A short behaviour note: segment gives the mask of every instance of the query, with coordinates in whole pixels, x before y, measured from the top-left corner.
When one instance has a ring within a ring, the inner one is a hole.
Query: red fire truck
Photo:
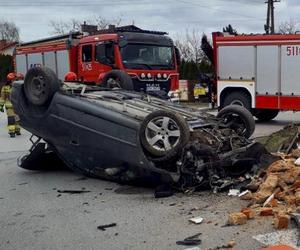
[[[300,111],[300,34],[288,35],[231,35],[224,33],[213,33],[213,49],[204,43],[204,50],[214,63],[216,76],[214,89],[217,99],[217,103],[220,108],[232,104],[238,104],[243,106],[252,111],[252,114],[260,120],[266,121],[275,118],[279,111],[289,110]]]
[[[178,88],[179,77],[178,70],[178,65],[180,61],[180,57],[177,49],[174,45],[172,40],[163,32],[143,30],[135,26],[130,26],[116,27],[112,26],[108,29],[95,32],[91,35],[87,35],[82,33],[72,33],[68,35],[58,36],[32,42],[24,43],[16,48],[16,72],[24,74],[32,67],[41,66],[45,66],[50,68],[55,71],[59,78],[63,80],[68,72],[73,72],[77,79],[81,82],[89,84],[101,83],[107,86],[107,82],[113,78],[117,78],[121,81],[129,80],[124,75],[130,76],[134,90],[139,91],[152,91],[163,90],[167,92]],[[127,82],[123,87],[130,87]]]

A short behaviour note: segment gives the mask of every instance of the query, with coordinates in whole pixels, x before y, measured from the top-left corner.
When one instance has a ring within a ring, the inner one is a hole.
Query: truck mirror
[[[127,40],[123,39],[120,39],[119,42],[119,47],[121,48],[126,47],[128,43]]]
[[[181,57],[179,49],[176,47],[175,46],[175,51],[176,63],[179,67],[181,63]]]
[[[103,42],[105,43],[100,43],[96,45],[96,61],[98,61],[100,63],[108,65],[112,65],[115,63],[114,54],[114,43],[112,42]]]

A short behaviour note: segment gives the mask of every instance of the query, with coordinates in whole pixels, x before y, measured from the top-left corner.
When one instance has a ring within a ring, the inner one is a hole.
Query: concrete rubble
[[[262,169],[254,176],[252,176],[251,181],[241,192],[240,199],[248,201],[248,204],[246,208],[241,208],[241,212],[234,212],[228,215],[228,225],[238,225],[246,223],[244,219],[253,219],[262,216],[267,216],[273,218],[273,224],[275,229],[287,229],[289,226],[292,214],[300,212],[300,166],[298,163],[300,158],[299,137],[299,125],[290,125],[268,137],[258,139],[259,142],[263,143],[266,148],[274,151],[273,155],[278,157],[278,160],[269,165],[266,169]],[[243,213],[246,217],[242,216]]]

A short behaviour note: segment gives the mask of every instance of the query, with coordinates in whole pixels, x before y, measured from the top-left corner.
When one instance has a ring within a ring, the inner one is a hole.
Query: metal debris
[[[84,190],[57,190],[58,193],[62,193],[75,194],[88,193],[92,191]]]
[[[107,228],[115,227],[117,224],[116,223],[112,223],[110,224],[100,225],[96,228],[102,231],[106,231]]]
[[[189,246],[200,245],[202,241],[201,242],[201,238],[200,240],[199,237],[201,234],[202,233],[197,233],[199,234],[196,234],[192,236],[188,237],[181,241],[177,241],[176,244],[179,245]]]

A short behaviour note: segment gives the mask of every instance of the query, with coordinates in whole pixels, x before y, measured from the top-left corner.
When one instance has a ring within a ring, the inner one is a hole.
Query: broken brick
[[[284,200],[286,204],[290,205],[294,205],[296,202],[296,197],[293,195],[286,195],[283,197],[283,201]]]
[[[273,214],[273,209],[271,208],[261,208],[260,212],[260,216],[272,216]]]
[[[235,213],[232,213],[229,215],[228,222],[229,225],[239,225],[246,224],[247,220],[247,216],[243,213],[239,212]]]
[[[259,192],[263,191],[270,192],[271,192],[277,187],[279,179],[277,175],[273,174],[269,174],[271,175],[268,175],[266,179],[260,186]]]
[[[252,209],[248,208],[244,208],[240,211],[247,216],[247,219],[251,219],[254,218],[254,213]]]
[[[297,159],[298,158],[300,157],[300,149],[296,149],[292,151],[291,156]]]
[[[289,220],[290,220],[289,216],[284,214],[278,214],[276,218],[274,220],[274,227],[277,229],[287,229],[289,224]]]
[[[299,179],[296,181],[295,182],[293,185],[293,189],[295,189],[295,190],[300,188],[300,180]]]
[[[271,207],[277,207],[278,205],[278,200],[276,199],[272,199],[269,203],[268,205]]]
[[[269,173],[282,172],[283,172],[289,169],[289,167],[285,161],[283,160],[279,160],[273,163],[269,166],[268,171]]]
[[[279,245],[275,246],[271,246],[266,248],[262,248],[259,250],[296,250],[296,249],[286,245]]]

